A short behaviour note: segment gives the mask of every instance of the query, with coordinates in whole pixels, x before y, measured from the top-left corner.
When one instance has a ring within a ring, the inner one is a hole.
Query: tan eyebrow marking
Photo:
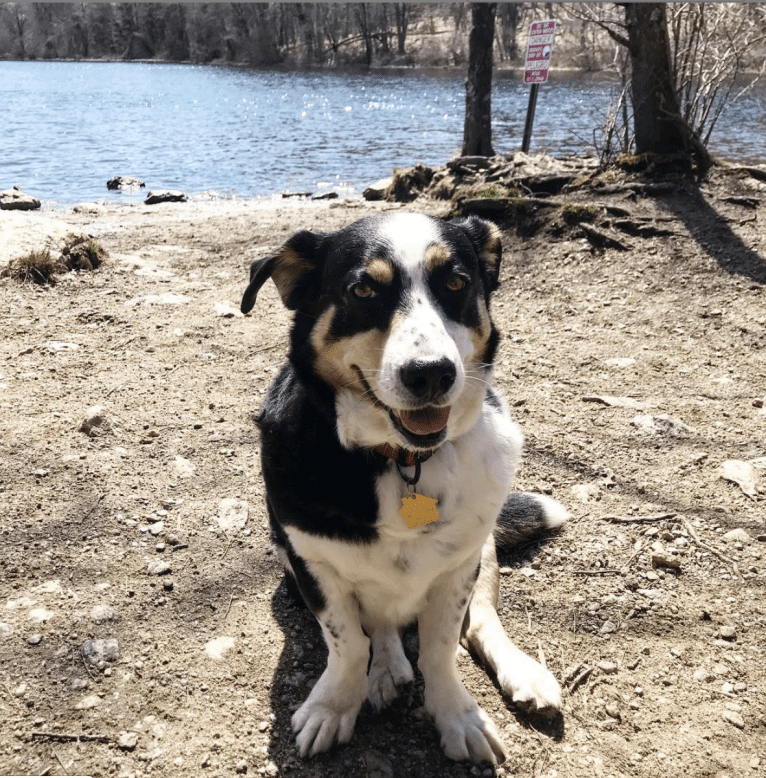
[[[438,267],[447,263],[450,259],[451,255],[449,249],[442,244],[436,243],[432,243],[426,250],[425,257],[427,270],[431,271]]]
[[[394,270],[392,264],[384,259],[378,258],[372,260],[365,269],[367,274],[375,281],[384,285],[390,285],[394,278]]]

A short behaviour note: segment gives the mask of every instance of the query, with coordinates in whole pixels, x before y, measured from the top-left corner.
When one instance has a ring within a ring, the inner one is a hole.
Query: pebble
[[[599,631],[601,635],[602,634],[610,634],[616,632],[618,628],[616,624],[610,620],[606,620],[602,625]]]
[[[81,651],[81,656],[92,664],[103,668],[107,662],[116,662],[119,658],[119,646],[116,638],[99,639],[88,639],[82,644]]]
[[[267,721],[261,721],[258,725],[258,731],[262,733],[266,732],[269,728],[269,722]]]
[[[13,697],[22,697],[26,692],[28,687],[26,683],[22,682],[13,690]]]
[[[248,769],[248,764],[247,760],[243,759],[238,762],[235,766],[235,772],[238,774],[243,774],[247,773]]]
[[[163,581],[163,589],[166,591],[172,591],[174,587],[174,580],[171,578],[165,578]]]
[[[97,405],[88,409],[78,425],[78,430],[84,433],[90,437],[94,437],[107,430],[109,426],[106,415],[106,410],[103,406]]]
[[[239,500],[235,498],[225,498],[219,501],[218,515],[215,517],[219,527],[225,531],[238,530],[242,530],[248,522],[249,506],[247,500]]]
[[[116,614],[113,608],[107,605],[97,605],[92,608],[90,616],[93,622],[97,624],[102,624],[115,619],[116,618]]]
[[[38,633],[31,635],[27,638],[27,643],[32,646],[36,646],[40,644],[43,640],[43,635]]]
[[[726,640],[734,640],[736,637],[736,631],[735,627],[728,625],[723,625],[719,627],[719,633],[720,637]]]
[[[165,560],[153,560],[148,563],[147,570],[149,575],[165,575],[172,572],[171,566]]]
[[[212,659],[216,660],[220,660],[234,648],[236,642],[233,637],[223,636],[211,640],[206,643],[204,649],[207,656]]]
[[[149,526],[149,532],[155,536],[159,535],[163,533],[165,528],[164,521],[157,521]]]
[[[101,700],[99,696],[95,694],[85,697],[76,704],[75,708],[79,710],[85,710],[92,709],[99,706],[101,704]]]
[[[740,729],[744,729],[745,724],[743,719],[741,715],[734,711],[729,710],[725,710],[721,713],[723,720],[727,722]]]
[[[88,680],[77,678],[72,681],[70,689],[73,691],[82,691],[86,690],[89,686]]]
[[[123,750],[132,751],[137,746],[138,740],[138,734],[135,732],[126,732],[124,731],[120,733],[118,740],[118,747]]]
[[[600,670],[605,674],[609,675],[617,673],[618,669],[618,665],[614,662],[607,660],[602,660],[597,665]]]
[[[619,721],[621,720],[621,713],[618,705],[614,702],[610,702],[606,704],[605,709],[606,712],[610,717]]]
[[[713,681],[715,678],[714,674],[705,668],[699,668],[694,672],[693,676],[693,680],[698,682],[707,683]]]

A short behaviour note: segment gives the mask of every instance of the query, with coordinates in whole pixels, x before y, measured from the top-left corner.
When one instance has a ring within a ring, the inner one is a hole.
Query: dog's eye
[[[445,282],[445,286],[451,291],[455,292],[464,289],[466,285],[466,280],[462,277],[452,272],[447,278]]]
[[[362,298],[370,298],[375,296],[376,294],[375,290],[368,284],[360,283],[353,286],[352,290],[355,296]]]

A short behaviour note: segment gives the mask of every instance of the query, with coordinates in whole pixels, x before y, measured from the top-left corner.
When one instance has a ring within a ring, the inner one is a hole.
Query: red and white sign
[[[525,65],[524,82],[530,84],[547,82],[556,25],[556,20],[545,20],[547,21],[533,22],[530,26],[528,44]]]

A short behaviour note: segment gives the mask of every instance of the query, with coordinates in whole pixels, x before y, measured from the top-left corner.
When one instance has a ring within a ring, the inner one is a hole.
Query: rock
[[[138,742],[138,733],[124,731],[119,734],[117,746],[122,750],[130,751],[134,750]]]
[[[11,636],[14,630],[12,626],[6,622],[0,622],[0,640]]]
[[[693,680],[700,683],[707,683],[711,682],[715,679],[715,675],[708,670],[707,668],[701,667],[694,672],[693,676]]]
[[[180,456],[176,456],[174,462],[175,471],[179,477],[184,478],[192,477],[195,473],[196,468],[190,460]]]
[[[729,541],[749,544],[754,540],[744,528],[737,528],[728,532],[723,535],[724,540]]]
[[[616,624],[610,620],[606,620],[601,626],[599,633],[602,634],[610,634],[616,632],[618,628]]]
[[[105,667],[108,662],[116,662],[119,658],[119,645],[116,638],[110,638],[104,639],[100,638],[98,639],[89,639],[85,640],[81,648],[81,654],[83,658],[91,664],[101,668]]]
[[[744,729],[745,723],[741,715],[737,712],[728,710],[724,710],[721,715],[722,715],[723,720],[731,724],[739,729]]]
[[[163,560],[153,560],[148,563],[147,572],[150,575],[154,575],[158,576],[170,574],[172,571],[170,564]]]
[[[164,531],[164,521],[158,521],[149,525],[148,529],[150,533],[154,536],[161,535]]]
[[[126,176],[116,176],[111,178],[107,182],[107,188],[110,190],[131,190],[145,187],[145,182],[137,178]]]
[[[587,484],[578,484],[571,487],[570,491],[574,498],[583,503],[587,503],[592,500],[597,499],[600,493],[600,488],[598,484],[592,483]]]
[[[234,530],[243,530],[248,520],[249,510],[249,506],[247,501],[234,498],[225,498],[220,501],[218,513],[216,520],[220,528],[227,532]]]
[[[619,706],[614,702],[610,702],[605,705],[605,711],[610,717],[619,721],[621,720],[621,714]]]
[[[618,665],[614,662],[607,660],[603,660],[598,663],[598,667],[604,674],[609,675],[616,674],[618,671]]]
[[[680,420],[668,415],[663,414],[658,416],[644,415],[640,415],[635,417],[631,420],[631,424],[649,434],[656,435],[660,435],[672,438],[683,438],[692,436],[697,434],[697,431]]]
[[[234,637],[222,636],[211,640],[206,643],[204,649],[206,655],[210,658],[217,661],[223,659],[225,655],[233,649],[236,642]]]
[[[248,769],[248,763],[246,759],[242,759],[236,764],[234,769],[236,774],[243,774],[247,773]]]
[[[17,185],[11,189],[0,192],[0,210],[21,210],[26,211],[40,209],[41,203],[39,200],[23,192]]]
[[[43,635],[38,633],[34,633],[36,634],[30,635],[27,639],[27,643],[32,646],[36,646],[41,644],[43,640]]]
[[[83,691],[89,688],[89,683],[87,680],[79,678],[75,678],[72,682],[70,687],[72,691]]]
[[[105,206],[99,203],[79,203],[73,206],[73,213],[86,214],[94,216],[100,216],[105,214],[107,210]]]
[[[31,253],[43,253],[48,251],[54,261],[70,245],[89,240],[88,234],[81,229],[58,219],[54,219],[43,216],[39,213],[24,213],[12,211],[4,211],[2,221],[2,240],[0,240],[0,267],[3,267],[14,259],[26,257]]]
[[[314,195],[311,198],[311,200],[334,200],[339,198],[339,193],[332,191],[330,192]]]
[[[662,550],[652,550],[651,560],[653,567],[663,567],[680,570],[682,566],[680,558]]]
[[[95,694],[87,696],[78,702],[74,707],[78,710],[85,710],[92,709],[99,706],[101,704],[101,700],[99,696]]]
[[[719,633],[720,637],[726,640],[732,640],[736,639],[736,630],[734,626],[728,625],[723,625],[719,627]]]
[[[90,437],[96,437],[108,431],[110,427],[104,406],[96,405],[87,410],[84,417],[78,425],[78,430],[84,433]]]
[[[381,752],[372,749],[368,749],[363,753],[363,758],[366,768],[366,778],[394,778],[394,770],[390,759]]]
[[[214,307],[216,314],[224,318],[244,317],[240,310],[231,303],[227,301],[223,301],[214,303]]]
[[[171,202],[186,202],[188,199],[187,195],[179,191],[173,190],[153,190],[149,192],[144,200],[144,204],[149,205]]]
[[[114,609],[107,605],[97,605],[92,608],[90,616],[93,622],[97,624],[102,624],[114,620],[116,616]]]
[[[388,178],[382,179],[366,188],[363,192],[364,199],[370,201],[379,201],[385,199],[386,192],[393,183],[393,179],[390,177]]]

